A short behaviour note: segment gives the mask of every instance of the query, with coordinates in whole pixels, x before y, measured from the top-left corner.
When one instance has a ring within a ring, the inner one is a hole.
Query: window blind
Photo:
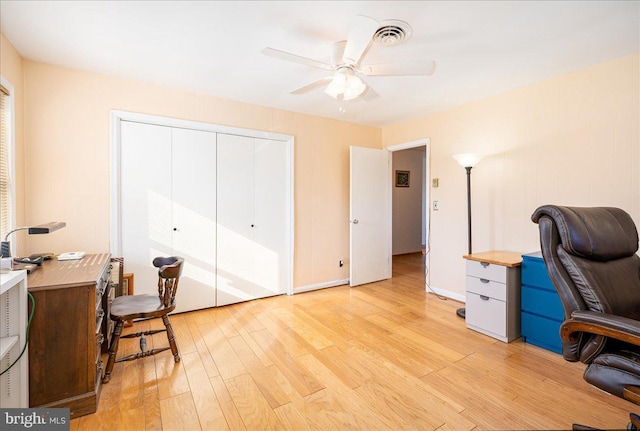
[[[11,185],[9,161],[9,147],[10,143],[9,132],[9,91],[4,87],[0,85],[0,238],[4,239],[4,236],[8,233],[11,228]]]

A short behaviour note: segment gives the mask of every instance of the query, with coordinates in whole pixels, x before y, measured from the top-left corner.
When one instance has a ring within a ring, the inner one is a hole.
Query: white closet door
[[[286,282],[288,263],[286,244],[288,221],[288,215],[287,210],[289,206],[286,187],[288,170],[287,165],[287,148],[282,142],[260,139],[254,139],[255,151],[254,161],[255,171],[255,226],[254,230],[255,248],[255,261],[254,266],[256,290],[262,297],[286,293]]]
[[[168,256],[172,254],[171,234],[171,128],[123,121],[121,127],[121,247],[127,272],[134,273],[135,294],[157,293],[157,270],[150,264],[156,256]]]
[[[171,182],[172,196],[172,254],[181,256],[186,260],[178,290],[176,312],[201,309],[216,306],[216,278],[215,274],[216,256],[216,134],[210,132],[172,128],[172,178]]]
[[[254,149],[253,138],[232,135],[218,134],[217,157],[217,265],[217,305],[221,306],[257,298],[255,290],[254,275]]]
[[[178,255],[186,259],[178,291],[176,312],[186,311],[216,306],[215,286],[216,196],[215,189],[216,137],[213,133],[123,121],[121,129],[121,196],[122,252],[127,272],[133,272],[135,277],[135,294],[157,294],[157,269],[151,265],[154,257]]]

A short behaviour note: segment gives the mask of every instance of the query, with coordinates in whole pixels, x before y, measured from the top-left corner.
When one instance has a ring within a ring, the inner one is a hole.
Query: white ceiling
[[[640,1],[252,1],[130,1],[12,1],[0,0],[0,29],[25,59],[110,75],[277,108],[375,126],[384,126],[443,110],[515,88],[640,51]],[[380,96],[377,100],[345,102],[346,114],[339,113],[340,103],[323,93],[322,88],[303,95],[290,95],[290,91],[330,74],[325,71],[264,56],[259,51],[268,46],[328,63],[332,42],[346,39],[352,19],[357,14],[367,15],[379,21],[394,19],[407,21],[414,32],[404,44],[393,47],[372,46],[362,64],[398,62],[433,58],[438,65],[433,76],[368,77],[367,81]]]

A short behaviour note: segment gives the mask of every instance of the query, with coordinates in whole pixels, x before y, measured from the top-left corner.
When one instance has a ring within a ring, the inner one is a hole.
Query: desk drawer
[[[555,288],[549,277],[546,266],[542,258],[535,258],[524,255],[522,263],[522,284],[538,287],[549,291],[556,292]]]
[[[468,293],[473,293],[484,296],[503,301],[506,301],[506,284],[481,278],[466,276],[466,289]]]
[[[481,262],[468,260],[466,262],[466,275],[506,284],[506,267],[501,265],[491,264],[485,262]]]
[[[562,322],[535,315],[524,311],[521,316],[522,334],[523,341],[552,351],[558,353],[562,353],[562,344],[560,336],[560,327]]]
[[[480,295],[473,293],[467,293],[466,298],[466,323],[471,329],[478,328],[492,333],[502,337],[506,337],[507,321],[506,316],[507,308],[505,302],[485,296],[481,297]]]
[[[523,284],[521,292],[522,294],[521,303],[522,311],[527,312],[556,320],[560,322],[564,320],[564,309],[557,293],[529,286]]]

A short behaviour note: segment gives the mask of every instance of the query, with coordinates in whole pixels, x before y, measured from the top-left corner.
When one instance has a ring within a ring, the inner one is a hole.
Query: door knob
[[[355,219],[353,220],[352,221],[353,224],[357,224],[360,222],[356,219]]]

